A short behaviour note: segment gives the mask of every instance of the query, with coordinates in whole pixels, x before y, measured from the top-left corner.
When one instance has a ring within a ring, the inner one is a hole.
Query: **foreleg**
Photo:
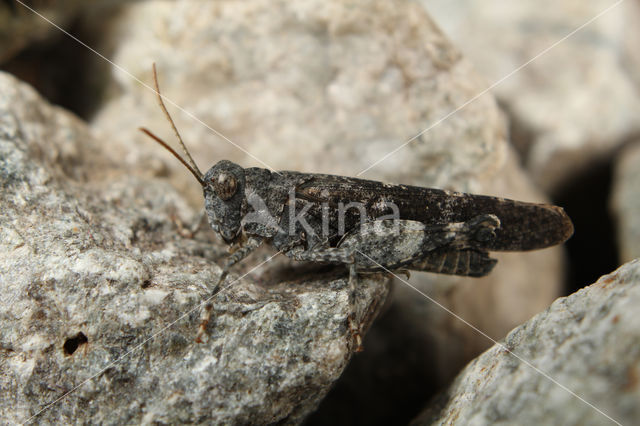
[[[196,342],[202,343],[202,337],[205,333],[206,327],[209,323],[213,306],[213,298],[221,284],[223,283],[231,267],[245,258],[262,244],[263,239],[259,238],[249,237],[243,244],[232,248],[231,254],[226,258],[222,268],[221,275],[214,286],[210,296],[205,300],[208,300],[204,312],[196,337]]]

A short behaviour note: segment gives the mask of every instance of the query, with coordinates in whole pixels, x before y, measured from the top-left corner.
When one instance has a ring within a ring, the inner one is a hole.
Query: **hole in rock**
[[[67,339],[63,345],[63,350],[66,355],[72,355],[78,348],[81,345],[88,343],[88,339],[84,333],[80,332],[75,336]]]
[[[50,35],[40,40],[35,41],[6,62],[0,65],[0,69],[10,73],[34,87],[40,94],[52,103],[63,107],[75,113],[84,119],[89,119],[98,109],[104,94],[105,84],[109,79],[110,65],[96,57],[94,53],[74,40],[58,31],[52,31]],[[94,32],[82,27],[82,20],[78,18],[65,27],[68,32],[92,46],[100,45],[99,40],[101,32]],[[116,7],[102,9],[105,15],[115,13]],[[110,49],[102,49],[102,53],[107,56],[111,55]],[[32,13],[22,10],[17,10],[22,13]]]

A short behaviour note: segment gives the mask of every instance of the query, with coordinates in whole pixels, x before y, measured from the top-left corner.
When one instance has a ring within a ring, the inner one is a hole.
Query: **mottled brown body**
[[[437,189],[391,184],[348,177],[287,171],[275,172],[260,168],[245,168],[226,160],[220,161],[203,174],[192,159],[162,101],[154,68],[154,77],[160,105],[168,118],[190,163],[146,129],[142,130],[172,153],[194,176],[202,186],[205,200],[205,209],[210,225],[234,249],[226,261],[217,288],[232,267],[265,241],[294,260],[346,264],[350,272],[350,284],[354,287],[358,272],[405,270],[415,270],[478,277],[488,274],[497,262],[489,256],[489,251],[520,251],[538,249],[565,242],[573,233],[572,221],[560,207],[516,201],[495,197],[452,192]],[[208,320],[208,315],[201,327],[201,335]]]
[[[553,205],[530,203],[489,196],[454,192],[437,189],[403,185],[392,185],[374,181],[339,176],[323,175],[316,175],[297,190],[301,197],[317,201],[328,201],[332,206],[336,206],[340,200],[358,200],[369,206],[373,205],[381,199],[391,200],[399,207],[400,219],[417,221],[427,224],[443,224],[466,221],[480,214],[494,214],[500,221],[500,227],[495,231],[496,236],[483,247],[488,251],[524,251],[544,248],[564,242],[573,234],[573,224],[562,208]]]
[[[286,171],[274,172],[259,168],[244,168],[223,159],[203,176],[205,207],[211,225],[229,243],[238,243],[241,247],[230,261],[229,267],[265,241],[295,260],[352,264],[356,271],[405,269],[474,276],[486,276],[496,262],[488,257],[488,251],[521,251],[539,249],[564,242],[573,232],[572,222],[561,208],[549,205],[529,203],[488,196],[458,193],[436,189],[385,183],[339,176]],[[231,179],[235,193],[222,199],[216,191],[220,181]],[[397,215],[390,219],[394,210],[389,206],[395,206]]]

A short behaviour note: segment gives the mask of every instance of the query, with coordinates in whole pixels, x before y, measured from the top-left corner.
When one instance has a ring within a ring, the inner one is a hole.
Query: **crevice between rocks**
[[[565,244],[568,256],[568,272],[564,292],[566,296],[594,282],[601,276],[609,273],[617,268],[619,260],[614,221],[608,209],[613,180],[614,156],[609,158],[594,164],[562,187],[553,197],[553,203],[562,206],[571,218],[574,224],[575,230],[574,234]]]

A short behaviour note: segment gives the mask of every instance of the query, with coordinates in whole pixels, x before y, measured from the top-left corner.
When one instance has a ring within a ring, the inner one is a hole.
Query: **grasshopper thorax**
[[[220,234],[227,243],[233,242],[239,234],[241,227],[243,205],[245,198],[245,176],[244,169],[240,166],[227,160],[221,160],[207,171],[203,177],[203,189],[205,201],[205,208],[211,227]]]

